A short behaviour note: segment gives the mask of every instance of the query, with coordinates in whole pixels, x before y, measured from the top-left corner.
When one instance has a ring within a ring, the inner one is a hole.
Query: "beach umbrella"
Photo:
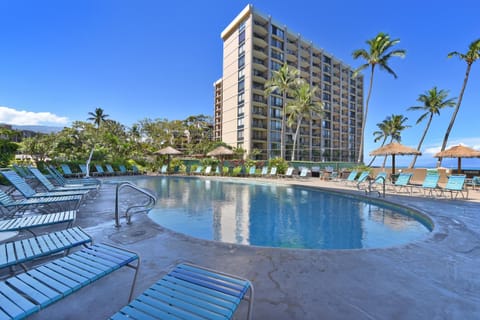
[[[392,158],[392,174],[395,174],[395,156],[398,155],[421,155],[421,152],[420,152],[416,149],[406,146],[396,142],[393,142],[370,152],[371,157],[372,156],[389,156],[389,154]]]
[[[173,155],[178,155],[182,154],[182,152],[170,146],[163,148],[154,152],[154,154],[163,155],[167,155],[167,166],[169,169],[170,163],[170,157]]]
[[[221,162],[221,164],[220,168],[223,168],[223,159],[225,156],[229,156],[234,154],[234,152],[230,149],[227,148],[223,146],[220,146],[207,153],[207,156],[211,156],[220,158]],[[223,170],[219,171],[222,172],[222,171]]]
[[[434,157],[439,158],[458,158],[458,169],[457,173],[461,173],[461,159],[464,158],[480,158],[480,151],[478,151],[472,148],[462,145],[457,145],[443,151],[439,152],[434,155]]]

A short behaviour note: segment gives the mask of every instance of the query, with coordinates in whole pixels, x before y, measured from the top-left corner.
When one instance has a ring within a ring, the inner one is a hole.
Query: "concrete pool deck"
[[[434,231],[425,239],[394,248],[355,250],[300,250],[242,246],[195,239],[166,229],[154,223],[145,215],[135,215],[130,226],[123,221],[119,229],[115,228],[113,219],[115,190],[113,185],[104,184],[96,199],[88,201],[79,211],[76,223],[92,236],[96,242],[109,242],[136,252],[141,256],[141,264],[134,295],[141,293],[177,264],[181,262],[191,262],[251,279],[255,289],[254,319],[480,319],[480,191],[470,190],[470,200],[431,199],[418,196],[387,194],[386,200],[411,207],[429,215],[435,223]],[[105,319],[126,305],[133,272],[127,269],[120,270],[37,313],[30,319]],[[317,177],[304,180],[270,179],[264,181],[335,189],[344,192],[363,193],[337,182],[321,181]],[[234,319],[244,319],[247,307],[243,302]],[[135,201],[133,196],[127,201]]]

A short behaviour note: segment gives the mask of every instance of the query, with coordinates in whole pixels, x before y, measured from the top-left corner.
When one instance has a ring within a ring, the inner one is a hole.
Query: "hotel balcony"
[[[260,37],[254,34],[253,39],[253,43],[258,46],[262,48],[268,47],[267,46],[268,44],[266,40],[262,37]]]
[[[268,33],[268,31],[265,26],[261,25],[257,23],[254,23],[253,29],[255,33],[262,36],[266,36]]]
[[[260,50],[256,49],[258,50],[253,50],[253,56],[260,59],[265,59],[267,58],[267,54],[263,51],[265,50]]]

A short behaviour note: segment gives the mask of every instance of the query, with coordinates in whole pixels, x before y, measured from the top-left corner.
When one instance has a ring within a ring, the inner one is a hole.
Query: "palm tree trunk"
[[[468,63],[470,64],[467,64],[467,68],[462,88],[458,99],[457,104],[446,132],[445,135],[442,145],[441,151],[444,151],[446,147],[448,141],[449,135],[452,129],[458,112],[460,107],[463,96],[467,83],[472,63]],[[437,168],[441,166],[442,160],[442,158],[438,158],[437,164]]]
[[[299,130],[302,119],[302,117],[299,118],[301,119],[297,120],[297,127],[294,134],[293,139],[293,145],[292,152],[291,161],[293,161],[295,160],[295,156],[296,144]]]
[[[376,158],[376,157],[375,155],[367,166],[370,167],[373,163]],[[386,141],[387,137],[386,136],[383,140],[382,145],[381,143],[381,147],[383,147]]]
[[[422,136],[420,140],[418,145],[417,150],[420,151],[422,145],[428,131],[433,118],[433,113],[430,113],[429,121],[428,121]],[[410,162],[409,168],[413,168],[415,165],[418,155],[414,155],[414,157],[411,163]]]
[[[364,140],[366,123],[368,111],[368,108],[372,90],[373,84],[374,70],[375,64],[372,64],[371,69],[371,76],[370,80],[369,89],[365,106],[361,134],[361,138],[359,150],[359,156],[357,162],[360,163],[363,161],[363,156]]]
[[[283,103],[282,110],[281,132],[281,138],[280,142],[281,146],[281,153],[280,155],[281,159],[285,159],[285,127],[286,107],[286,92],[284,91],[282,95],[283,100],[282,103]]]

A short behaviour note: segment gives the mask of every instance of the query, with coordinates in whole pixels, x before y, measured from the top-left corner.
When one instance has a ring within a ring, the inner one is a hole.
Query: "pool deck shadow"
[[[470,191],[471,200],[433,199],[417,196],[387,194],[386,200],[411,207],[427,214],[435,224],[434,231],[425,239],[395,247],[380,249],[342,250],[301,250],[243,246],[196,239],[166,229],[154,223],[144,214],[134,216],[129,226],[123,220],[121,228],[115,228],[113,215],[115,190],[112,185],[104,184],[96,199],[90,200],[80,208],[76,223],[92,236],[95,242],[109,242],[137,252],[141,258],[141,265],[135,291],[135,296],[142,292],[180,262],[191,262],[251,279],[255,288],[254,319],[480,319],[480,191]],[[41,311],[28,319],[106,319],[127,304],[129,287],[133,276],[132,270],[120,270]],[[338,183],[311,178],[304,180],[268,179],[269,183],[296,184],[330,189],[357,194],[363,193]],[[234,319],[245,319],[247,304],[242,304]]]

